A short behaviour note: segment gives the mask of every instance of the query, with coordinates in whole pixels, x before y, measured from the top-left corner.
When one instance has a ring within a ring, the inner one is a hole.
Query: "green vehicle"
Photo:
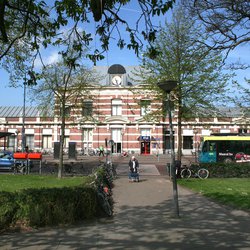
[[[200,147],[198,153],[198,160],[200,163],[219,162],[223,162],[228,163],[233,162],[250,162],[250,134],[229,135],[217,134],[216,135],[204,136],[201,141]]]

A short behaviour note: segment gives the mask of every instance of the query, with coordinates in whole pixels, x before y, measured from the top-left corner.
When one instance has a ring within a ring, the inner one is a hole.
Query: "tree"
[[[131,1],[127,0],[113,0],[109,1],[103,0],[68,0],[46,1],[40,0],[36,1],[32,0],[0,0],[0,60],[3,60],[7,55],[11,56],[15,52],[15,46],[21,44],[25,47],[34,52],[34,57],[40,56],[40,51],[41,47],[45,48],[50,45],[58,46],[65,43],[65,40],[70,39],[73,34],[74,38],[74,49],[79,52],[88,47],[93,39],[93,35],[85,30],[86,24],[92,22],[96,22],[96,33],[101,43],[101,50],[96,49],[93,53],[87,56],[95,62],[103,58],[103,53],[109,49],[109,41],[114,38],[112,35],[115,31],[118,35],[117,44],[120,48],[126,47],[134,50],[137,55],[140,47],[143,45],[145,39],[150,44],[154,41],[157,32],[157,28],[152,21],[152,17],[163,15],[171,8],[175,0],[171,0],[164,2],[160,1],[149,1],[139,0],[137,6],[140,11],[137,21],[132,27],[127,18],[121,15],[121,9],[129,5]],[[130,41],[125,41],[118,25],[122,25],[130,37]],[[68,38],[62,38],[60,35],[65,28],[68,29]],[[67,53],[67,49],[61,51],[62,56]],[[154,53],[154,48],[151,52]]]
[[[88,91],[89,87],[99,79],[97,75],[91,70],[85,67],[80,65],[76,66],[76,62],[66,61],[65,60],[48,66],[44,68],[40,76],[40,80],[36,87],[33,88],[34,97],[39,105],[42,112],[45,115],[49,113],[54,112],[55,116],[58,117],[61,127],[60,144],[59,161],[58,178],[62,178],[63,160],[63,153],[65,137],[65,133],[66,119],[72,120],[73,115],[71,114],[78,111],[76,110],[81,108],[83,94],[88,95]]]
[[[198,18],[204,26],[207,33],[208,33],[209,37],[204,43],[211,49],[216,50],[226,51],[226,56],[233,50],[237,47],[243,45],[250,45],[250,35],[249,31],[250,27],[250,2],[243,0],[220,0],[216,1],[202,0],[196,0],[192,1],[184,0],[185,5],[193,16]],[[240,102],[241,104],[244,100],[249,99],[249,92],[247,87],[249,83],[247,83],[247,78],[245,86],[246,87],[242,86],[238,89],[242,90],[245,89],[245,93],[243,96],[239,94],[235,101],[238,107],[243,108],[238,102],[239,96],[244,97]],[[234,62],[229,66],[234,70],[240,69],[243,70],[249,68],[249,63],[243,64],[238,62]]]
[[[189,9],[193,15],[199,18],[202,22],[210,36],[205,42],[210,48],[227,50],[229,51],[234,49],[238,46],[242,44],[246,44],[250,42],[250,36],[249,32],[250,26],[250,2],[243,0],[219,0],[215,1],[207,0],[193,0],[195,1],[184,0],[185,4]]]
[[[159,92],[159,90],[156,83],[166,80],[174,80],[178,82],[177,87],[171,97],[175,105],[177,111],[178,129],[178,151],[177,158],[181,161],[182,137],[181,129],[183,120],[208,115],[214,115],[218,110],[215,106],[226,101],[227,86],[230,76],[222,73],[222,56],[217,52],[208,49],[203,43],[197,42],[197,38],[206,41],[207,37],[195,20],[191,18],[183,7],[181,5],[174,11],[171,23],[166,21],[165,26],[161,30],[157,39],[154,45],[158,51],[162,51],[153,60],[146,50],[141,66],[143,71],[138,73],[142,79],[142,82],[145,86]],[[163,94],[158,94],[158,98],[163,100],[167,98]]]
[[[242,112],[241,122],[250,124],[249,123],[250,121],[249,116],[250,118],[250,80],[245,79],[246,81],[246,86],[243,85],[238,83],[239,82],[235,82],[236,90],[237,88],[238,92],[237,98],[235,98],[235,103],[237,107],[239,107]]]

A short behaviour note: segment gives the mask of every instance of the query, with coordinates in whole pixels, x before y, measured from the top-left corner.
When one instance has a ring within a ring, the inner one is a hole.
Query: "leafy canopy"
[[[197,41],[198,37],[204,41],[207,39],[207,34],[203,32],[202,27],[197,24],[195,20],[191,18],[183,7],[179,7],[174,12],[171,23],[166,21],[165,25],[161,30],[154,44],[155,48],[161,53],[153,60],[147,50],[144,54],[145,57],[142,62],[142,66],[143,70],[148,72],[148,74],[140,74],[145,84],[151,83],[151,87],[157,90],[156,83],[168,80],[174,80],[178,82],[178,86],[174,94],[174,98],[182,118],[199,115],[207,115],[215,112],[217,105],[225,103],[228,91],[227,88],[231,75],[223,73],[223,59],[221,54],[209,49],[206,45]]]
[[[138,0],[137,3],[139,13],[137,21],[132,26],[129,22],[129,18],[121,16],[121,9],[129,5],[133,1],[125,0],[56,0],[52,1],[32,0],[0,0],[0,60],[7,56],[16,52],[17,47],[21,44],[30,51],[36,52],[35,56],[39,56],[41,47],[45,48],[52,44],[56,46],[65,45],[72,36],[74,37],[74,49],[81,53],[93,40],[93,34],[87,31],[86,24],[96,21],[96,32],[95,36],[98,36],[101,43],[101,50],[97,49],[87,56],[94,62],[104,58],[103,53],[109,49],[110,40],[113,39],[112,34],[116,31],[118,35],[117,44],[119,48],[124,48],[133,49],[137,55],[145,40],[150,44],[156,39],[157,28],[152,21],[153,17],[163,15],[171,8],[175,0],[164,1],[160,0],[152,0],[148,1],[142,0]],[[119,25],[123,25],[130,38],[129,41],[125,41],[120,31]],[[68,30],[66,37],[61,36],[65,28]],[[67,54],[67,48],[61,51],[62,56]],[[144,27],[140,31],[140,23]],[[152,46],[152,51],[154,54],[154,49]]]

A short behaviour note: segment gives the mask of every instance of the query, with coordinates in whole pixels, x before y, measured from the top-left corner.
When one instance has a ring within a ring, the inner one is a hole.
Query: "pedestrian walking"
[[[136,160],[135,156],[132,156],[129,162],[129,180],[132,181],[136,181],[136,179],[139,183],[139,163],[137,159]]]
[[[104,147],[101,145],[99,148],[99,156],[102,156],[100,155],[104,156]]]

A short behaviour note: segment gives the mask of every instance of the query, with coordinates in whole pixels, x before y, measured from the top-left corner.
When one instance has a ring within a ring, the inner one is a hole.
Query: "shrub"
[[[17,214],[17,219],[23,220],[27,221],[30,226],[35,227],[47,226],[63,224],[72,224],[76,222],[81,220],[90,218],[94,216],[96,212],[96,204],[95,191],[93,188],[83,187],[71,187],[69,188],[65,188],[31,189],[25,190],[19,193],[17,201],[20,208]]]
[[[0,210],[0,230],[2,230],[8,227],[13,223],[16,212],[18,210],[18,206],[16,202],[15,201],[16,195],[12,193],[6,192],[1,192],[0,195],[0,205],[1,203]]]
[[[210,176],[210,177],[227,178],[234,178],[232,177],[241,178],[249,178],[250,176],[250,164],[248,163],[229,163],[231,164],[225,163],[204,163],[200,164],[200,167],[203,167],[209,170]]]
[[[101,215],[101,209],[98,205],[97,196],[97,192],[94,186],[90,188],[89,182],[94,180],[94,176],[89,178],[87,183],[79,185],[78,186],[53,188],[37,188],[21,189],[15,192],[0,192],[0,230],[8,229],[8,227],[22,224],[33,227],[52,226],[63,224],[73,224],[79,221]],[[97,169],[97,179],[106,186],[110,180],[107,178],[105,170],[102,168]]]

